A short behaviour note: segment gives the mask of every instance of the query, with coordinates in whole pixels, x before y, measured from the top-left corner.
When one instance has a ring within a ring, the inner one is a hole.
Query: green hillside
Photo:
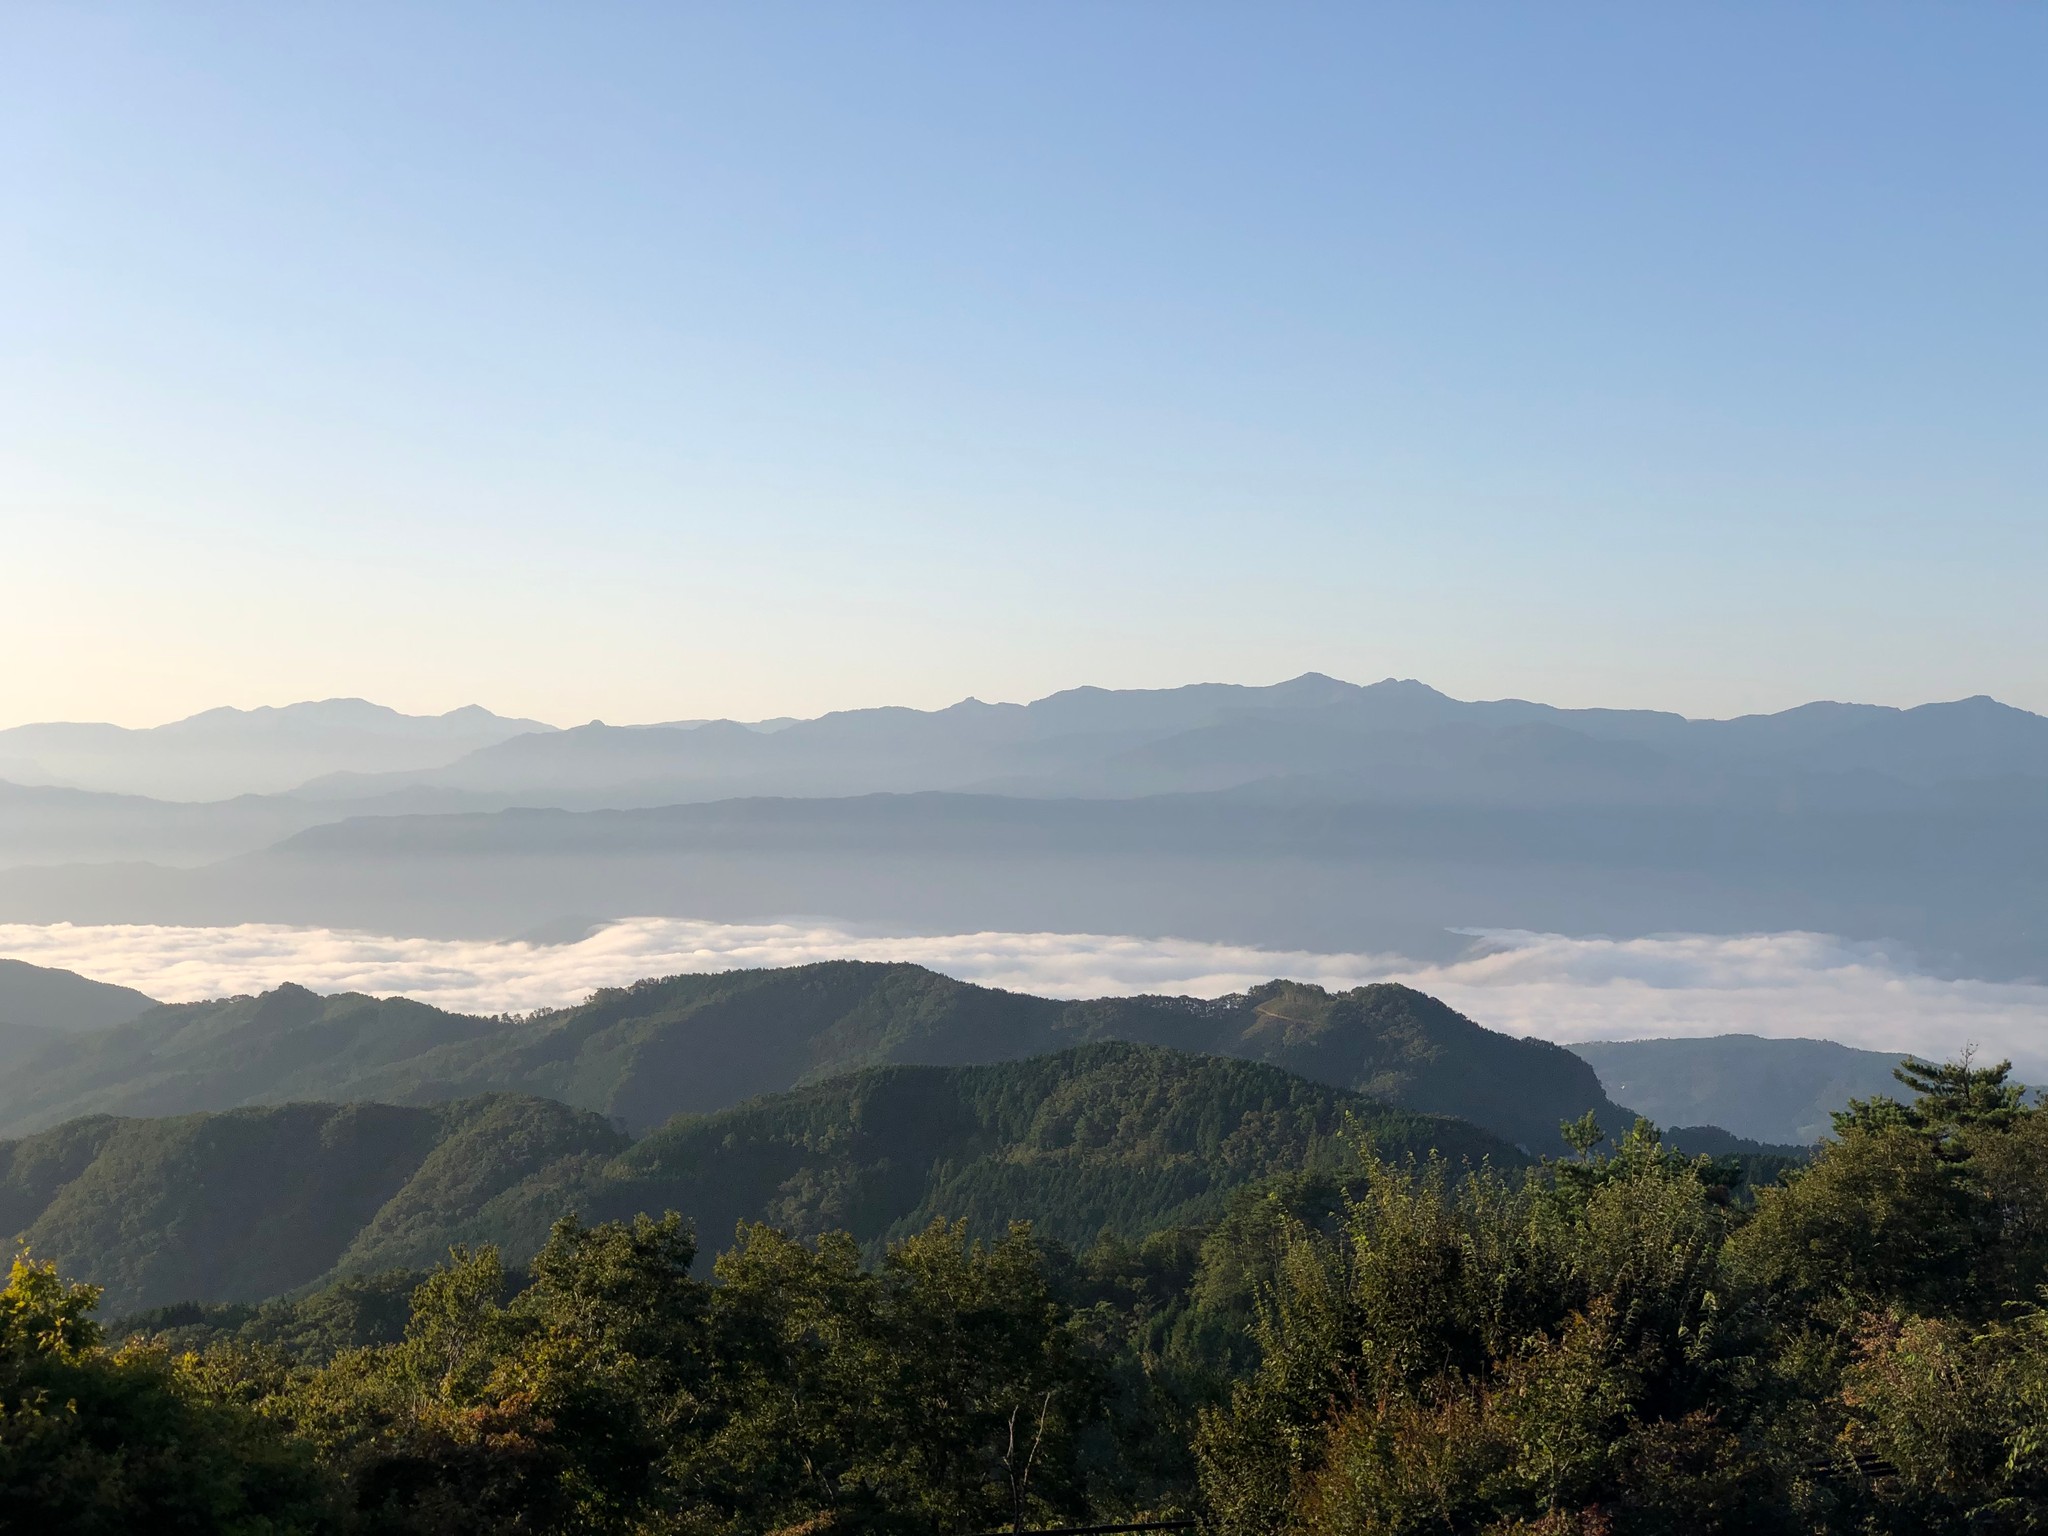
[[[488,1200],[529,1176],[583,1156],[616,1154],[626,1141],[597,1117],[543,1100],[494,1096],[427,1108],[366,1104],[296,1104],[149,1120],[90,1117],[0,1147],[0,1233],[20,1236],[36,1254],[107,1286],[106,1306],[116,1311],[182,1300],[256,1300],[304,1285],[341,1266],[375,1268],[382,1253],[444,1257],[449,1243],[473,1237]]]
[[[491,1021],[451,1013],[405,999],[377,999],[350,993],[325,998],[291,984],[262,995],[156,1007],[127,1025],[57,1039],[17,1064],[0,1091],[0,1134],[21,1134],[89,1114],[160,1116],[298,1100],[420,1102],[462,1097],[460,1092],[436,1092],[424,1068],[410,1071],[405,1094],[366,1092],[359,1086],[370,1077],[430,1060],[435,1049],[497,1033]]]
[[[1359,1148],[1395,1159],[1436,1149],[1455,1159],[1520,1163],[1514,1148],[1466,1124],[1410,1114],[1258,1064],[1105,1041],[1022,1062],[956,1068],[884,1067],[670,1124],[634,1146],[597,1116],[546,1100],[497,1094],[430,1107],[300,1104],[151,1120],[90,1117],[0,1147],[0,1232],[21,1234],[39,1256],[105,1284],[112,1313],[183,1301],[256,1301],[337,1273],[366,1274],[434,1265],[454,1242],[495,1242],[515,1262],[539,1250],[553,1221],[571,1209],[589,1218],[678,1209],[717,1245],[745,1218],[804,1234],[844,1229],[871,1247],[947,1216],[993,1236],[1018,1217],[1077,1244],[1106,1229],[1135,1238],[1164,1224],[1209,1219],[1230,1191],[1299,1168],[1355,1166]]]
[[[842,1229],[869,1246],[922,1229],[936,1218],[965,1219],[976,1234],[995,1235],[1020,1216],[1051,1237],[1080,1244],[1106,1229],[1134,1239],[1156,1228],[1211,1220],[1231,1189],[1299,1169],[1355,1167],[1361,1149],[1395,1160],[1436,1150],[1453,1159],[1518,1164],[1524,1160],[1512,1146],[1465,1123],[1409,1113],[1260,1064],[1112,1041],[1020,1062],[959,1068],[882,1067],[709,1115],[681,1117],[632,1147],[610,1170],[615,1184],[592,1209],[608,1217],[671,1208],[693,1215],[708,1240],[719,1240],[741,1219],[759,1219],[801,1236]]]
[[[516,1021],[459,1016],[406,1000],[319,996],[289,985],[263,996],[160,1008],[126,1026],[48,1044],[19,1064],[0,1093],[0,1134],[22,1134],[91,1113],[160,1115],[304,1099],[422,1104],[499,1091],[552,1097],[646,1131],[679,1113],[712,1113],[756,1096],[887,1063],[958,1065],[1025,1058],[1089,1040],[1120,1039],[1267,1062],[1320,1083],[1367,1093],[1403,1108],[1466,1119],[1532,1151],[1558,1151],[1557,1125],[1593,1109],[1611,1127],[1627,1122],[1585,1062],[1559,1047],[1491,1032],[1420,992],[1390,984],[1337,993],[1282,980],[1221,1000],[1149,997],[1063,1002],[963,983],[912,965],[830,962],[799,967],[674,977],[599,992],[582,1005]]]

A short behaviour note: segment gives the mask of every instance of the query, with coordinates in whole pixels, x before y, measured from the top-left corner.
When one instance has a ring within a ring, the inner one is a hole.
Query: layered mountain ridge
[[[194,804],[0,783],[0,921],[228,924],[257,921],[463,937],[524,933],[578,911],[754,922],[801,912],[916,931],[1094,932],[1442,958],[1462,927],[1614,934],[1807,930],[1899,943],[1937,970],[2006,980],[2048,975],[2048,956],[2031,916],[2048,897],[2048,719],[1980,697],[1907,709],[1831,702],[1729,721],[1507,701],[1461,702],[1411,680],[1360,686],[1312,673],[1265,689],[1212,684],[1153,691],[1072,690],[1027,703],[848,711],[808,720],[534,729],[490,716],[497,739],[457,753],[436,724],[432,761],[375,772],[329,760],[289,792]]]
[[[1061,1048],[1076,1039],[1126,1038],[1273,1061],[1309,1076],[1406,1103],[1422,1093],[1481,1123],[1534,1126],[1532,1114],[1490,1102],[1516,1096],[1535,1062],[1539,1093],[1578,1103],[1586,1088],[1536,1041],[1518,1042],[1461,1018],[1433,999],[1400,986],[1335,995],[1282,981],[1234,998],[1108,998],[1074,1004],[963,984],[913,966],[814,967],[650,981],[525,1019],[479,1018],[400,997],[322,996],[298,987],[165,1009],[138,991],[16,961],[0,961],[0,1067],[23,1066],[0,1080],[0,1111],[30,1129],[70,1115],[180,1113],[254,1103],[399,1095],[419,1102],[475,1090],[587,1095],[589,1106],[649,1123],[674,1110],[928,1051],[967,1059]],[[1816,1141],[1851,1098],[1894,1093],[1896,1053],[1857,1050],[1827,1041],[1734,1035],[1582,1042],[1563,1048],[1592,1067],[1616,1115],[1641,1112],[1703,1151],[1759,1151],[1714,1141],[1715,1136],[1779,1147]],[[679,1050],[697,1052],[689,1084],[662,1070],[637,1089],[635,1075]]]
[[[304,787],[301,794],[334,798],[427,789],[575,809],[618,808],[759,795],[822,797],[927,791],[1115,798],[1234,789],[1271,781],[1302,781],[1330,798],[1533,804],[1707,802],[1798,782],[1849,794],[1832,780],[1868,776],[1897,783],[1906,797],[1942,784],[2048,777],[2048,719],[1980,697],[1911,708],[1819,702],[1771,715],[1705,721],[1654,711],[1561,708],[1518,700],[1461,702],[1410,679],[1358,686],[1313,673],[1263,689],[1209,684],[1162,691],[1069,690],[1025,705],[964,702],[943,710],[874,709],[833,713],[768,732],[728,720],[678,728],[582,726],[559,732],[513,736],[430,771],[335,776]]]
[[[505,808],[620,809],[764,795],[832,798],[931,791],[1113,799],[1270,786],[1342,801],[1511,804],[1716,803],[1803,786],[1808,794],[1855,800],[1859,791],[1917,805],[2012,791],[2008,780],[2048,780],[2048,719],[1981,697],[1909,708],[1818,702],[1773,714],[1713,720],[1645,710],[1563,708],[1520,700],[1459,701],[1411,679],[1356,685],[1312,673],[1269,687],[1205,684],[1162,690],[1073,689],[1026,704],[961,703],[932,712],[891,706],[769,722],[687,721],[645,726],[581,725],[564,730],[471,708],[420,718],[351,699],[257,711],[217,710],[149,730],[61,723],[0,729],[0,781],[190,801],[224,801],[258,788],[299,805],[241,809],[272,828],[361,801],[372,811]],[[210,763],[239,753],[255,766],[217,778],[214,795],[150,788],[170,773],[191,789]],[[289,783],[271,782],[295,763],[312,769]],[[420,759],[377,767],[376,756]]]
[[[346,698],[251,709],[217,708],[156,727],[130,728],[101,723],[47,722],[0,729],[0,780],[179,801],[208,801],[255,793],[279,793],[317,775],[346,770],[374,772],[431,769],[516,735],[553,730],[539,721],[498,716],[475,704],[435,716],[413,716],[362,699]]]
[[[1337,993],[1281,980],[1226,999],[1123,997],[1069,1003],[960,982],[917,966],[838,961],[782,969],[671,977],[598,992],[582,1005],[523,1019],[480,1019],[407,999],[317,994],[289,985],[255,997],[159,1007],[118,1028],[51,1040],[17,1065],[0,1088],[0,1134],[25,1134],[86,1115],[159,1116],[301,1100],[426,1104],[497,1092],[543,1096],[608,1117],[637,1135],[680,1113],[712,1113],[756,1096],[887,1063],[953,1065],[1011,1060],[1111,1039],[1261,1062],[1413,1112],[1457,1116],[1525,1148],[1557,1151],[1559,1122],[1593,1111],[1617,1128],[1625,1119],[1585,1062],[1559,1046],[1490,1032],[1429,996],[1391,983]]]

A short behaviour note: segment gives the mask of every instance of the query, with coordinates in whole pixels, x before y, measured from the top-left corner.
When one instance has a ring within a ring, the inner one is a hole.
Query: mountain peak
[[[1388,676],[1375,683],[1365,686],[1361,691],[1385,695],[1448,701],[1450,696],[1417,679]]]

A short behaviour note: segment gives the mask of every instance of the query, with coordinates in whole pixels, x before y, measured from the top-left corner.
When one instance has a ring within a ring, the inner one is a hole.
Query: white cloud
[[[1932,977],[1886,945],[1805,932],[1723,935],[1676,934],[1621,940],[1515,932],[1477,933],[1478,952],[1445,966],[1408,969],[1399,976],[1494,1028],[1561,1041],[1747,1033],[1831,1039],[1868,1048],[1951,1055],[1974,1043],[1983,1053],[2037,1064],[2048,1062],[2048,986]]]
[[[1154,990],[1219,995],[1283,975],[1344,987],[1397,963],[1386,959],[1103,935],[989,932],[943,936],[894,936],[857,933],[819,922],[737,925],[669,918],[632,918],[608,925],[573,944],[398,938],[339,930],[255,924],[211,928],[144,925],[0,924],[0,953],[40,965],[59,966],[175,1001],[258,991],[290,980],[317,990],[404,993],[453,1009],[520,1011],[578,1001],[594,989],[652,975],[786,965],[833,958],[918,962],[964,979],[1067,998]]]
[[[291,980],[318,990],[405,994],[467,1012],[521,1011],[576,1002],[594,989],[650,976],[845,958],[918,962],[962,979],[1060,997],[1160,992],[1218,995],[1281,976],[1337,987],[1396,979],[1430,992],[1489,1027],[1562,1041],[1738,1032],[1830,1038],[1862,1046],[1947,1054],[1973,1041],[1987,1052],[2038,1063],[2048,1057],[2048,986],[1934,978],[1886,948],[1819,934],[1669,935],[1623,940],[1515,932],[1477,932],[1473,951],[1454,961],[1428,966],[1390,955],[1334,954],[1111,935],[991,932],[935,936],[875,935],[819,922],[736,925],[667,918],[635,918],[611,924],[575,944],[420,939],[274,925],[205,928],[128,925],[0,925],[0,955],[67,968],[176,1001],[257,991]]]

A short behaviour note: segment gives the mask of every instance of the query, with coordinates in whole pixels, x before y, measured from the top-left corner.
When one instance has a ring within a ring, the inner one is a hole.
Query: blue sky
[[[2048,11],[2036,6],[1618,5],[96,6],[11,4],[0,21],[0,723],[59,716],[150,723],[205,707],[357,693],[421,711],[470,702],[559,721],[801,713],[867,703],[1032,697],[1066,685],[1416,675],[1455,693],[1738,713],[1827,695],[1901,703],[1980,692],[2048,710]]]

